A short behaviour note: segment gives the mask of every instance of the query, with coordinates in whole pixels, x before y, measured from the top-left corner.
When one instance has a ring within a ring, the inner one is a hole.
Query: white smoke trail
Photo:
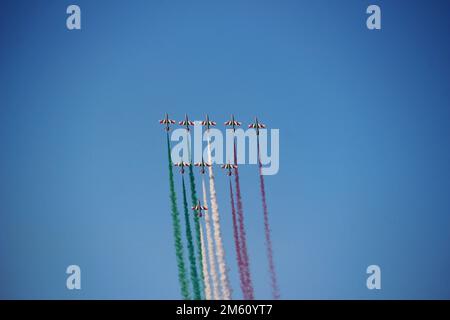
[[[202,255],[204,258],[202,260],[203,273],[204,279],[204,284],[205,296],[206,300],[211,300],[211,292],[210,279],[208,271],[208,267],[206,257],[206,251],[203,233],[202,228],[200,228],[201,247]]]
[[[217,255],[220,274],[220,279],[223,297],[224,300],[231,300],[231,292],[228,277],[228,273],[227,266],[225,260],[225,254],[222,241],[221,232],[219,213],[219,210],[217,202],[214,177],[212,166],[210,166],[209,169],[210,193],[212,212],[212,218],[213,222],[214,232],[215,241],[217,249]],[[211,155],[210,140],[207,132],[208,149],[208,162],[212,165],[211,159]]]
[[[214,241],[212,237],[211,231],[210,218],[208,210],[204,211],[205,218],[205,222],[206,234],[208,250],[208,256],[210,269],[210,273],[212,282],[212,291],[213,295],[212,296],[214,300],[220,300],[221,298],[219,288],[218,276],[217,275],[215,258]],[[207,196],[205,182],[204,178],[202,176],[203,201],[204,205],[207,205]],[[203,255],[205,262],[207,256]],[[205,280],[206,283],[206,277]]]

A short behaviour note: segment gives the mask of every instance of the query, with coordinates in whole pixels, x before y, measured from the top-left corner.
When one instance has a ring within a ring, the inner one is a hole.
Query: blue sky
[[[67,1],[1,1],[0,9],[0,141],[2,149],[0,161],[0,298],[80,298],[171,299],[180,297],[171,229],[165,135],[158,122],[166,111],[179,121],[186,112],[198,121],[206,112],[220,124],[233,113],[246,124],[256,115],[270,127],[280,129],[280,172],[275,176],[265,177],[276,265],[283,299],[326,298],[340,299],[449,298],[450,236],[450,144],[450,70],[448,36],[450,29],[450,6],[447,1],[344,1],[76,1],[82,11],[82,31],[68,31],[65,26]],[[254,165],[240,168],[252,276],[257,298],[270,298],[257,171]],[[232,229],[226,177],[217,171],[217,185],[226,254],[235,299],[241,297],[232,239]],[[367,5],[380,4],[382,11],[382,31],[369,31],[365,25]],[[65,268],[77,263],[82,269],[82,291],[67,291]],[[382,269],[382,290],[370,292],[366,287],[366,268],[375,263]]]

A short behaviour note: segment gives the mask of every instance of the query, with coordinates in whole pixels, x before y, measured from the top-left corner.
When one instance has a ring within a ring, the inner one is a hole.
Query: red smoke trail
[[[264,217],[264,224],[267,256],[269,264],[269,269],[271,281],[272,293],[274,299],[279,299],[280,295],[277,280],[273,258],[272,243],[270,233],[270,227],[268,217],[268,211],[267,207],[264,180],[262,173],[262,164],[260,159],[259,142],[259,137],[257,137],[257,146],[258,158],[260,181],[260,188],[262,197],[262,201]]]
[[[239,227],[242,260],[244,265],[244,277],[247,296],[246,299],[253,300],[254,298],[254,292],[250,273],[248,252],[247,251],[247,246],[246,233],[245,229],[243,208],[242,201],[240,186],[239,173],[237,165],[234,170],[235,174],[236,196],[237,204],[237,208]],[[236,146],[233,140],[234,154],[234,164],[238,165],[237,164],[237,157]]]
[[[239,238],[239,233],[237,224],[236,213],[234,202],[233,192],[231,178],[229,182],[230,194],[231,205],[232,213],[233,231],[237,261],[240,279],[240,284],[243,294],[244,299],[248,299],[247,289],[245,275],[245,264],[242,260],[241,254],[242,250]]]

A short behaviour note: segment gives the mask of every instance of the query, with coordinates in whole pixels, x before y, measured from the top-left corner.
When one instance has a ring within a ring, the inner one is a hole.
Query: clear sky
[[[0,298],[110,298],[169,299],[180,298],[171,226],[165,134],[158,122],[166,111],[178,121],[187,113],[197,121],[207,113],[220,124],[233,113],[246,124],[256,115],[271,128],[280,129],[280,172],[265,178],[276,266],[282,299],[326,298],[450,298],[450,247],[450,60],[450,3],[446,1],[265,1],[257,0],[175,1],[33,1],[13,0],[0,2]],[[241,166],[241,180],[251,266],[256,298],[270,298],[257,170],[255,166]],[[216,168],[218,195],[226,254],[235,299],[241,296],[233,244],[231,219],[226,176]],[[65,268],[72,263],[82,267],[82,291],[67,291]],[[378,4],[382,10],[382,31],[370,31],[365,27],[367,5]],[[75,2],[82,10],[82,31],[66,30],[66,7]],[[382,290],[369,291],[366,287],[366,268],[375,263],[382,269]],[[180,193],[180,179],[176,175],[176,187]]]

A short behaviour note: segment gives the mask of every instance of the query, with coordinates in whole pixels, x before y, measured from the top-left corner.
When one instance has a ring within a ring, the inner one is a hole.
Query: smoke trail
[[[251,278],[247,248],[246,232],[245,229],[243,208],[240,188],[240,184],[238,167],[236,166],[234,170],[235,174],[236,195],[237,203],[237,209],[239,226],[240,242],[242,261],[244,265],[244,276],[247,294],[246,299],[253,300],[254,298],[254,292]],[[234,156],[234,162],[237,166],[237,157],[236,146],[233,140]]]
[[[204,282],[205,296],[206,300],[211,300],[212,296],[211,297],[211,292],[210,279],[208,269],[207,260],[203,259],[202,269],[203,269]],[[203,233],[202,229],[200,229],[201,243],[201,251],[203,256],[206,256],[206,251]]]
[[[220,278],[223,297],[224,300],[231,300],[231,291],[229,282],[228,277],[228,273],[227,266],[225,260],[225,254],[222,241],[219,211],[216,194],[215,185],[215,180],[212,168],[210,165],[209,170],[210,193],[212,212],[215,242],[217,247],[217,255],[220,274]],[[208,162],[211,163],[211,152],[209,134],[207,138],[208,142]]]
[[[198,274],[197,273],[197,268],[196,264],[195,253],[192,236],[190,223],[188,206],[187,202],[185,182],[184,179],[184,174],[182,177],[183,198],[183,202],[185,218],[186,236],[188,243],[188,248],[190,265],[191,281],[193,286],[194,298],[196,300],[200,300],[201,297]]]
[[[194,225],[196,233],[197,251],[198,255],[197,256],[199,266],[203,266],[203,257],[201,245],[201,228],[198,215],[194,213]],[[194,177],[192,165],[189,168],[190,185],[191,191],[191,199],[194,207],[196,205],[198,201],[196,192],[195,179]],[[200,268],[200,287],[203,283],[204,286],[204,277],[202,268]]]
[[[233,231],[235,246],[237,261],[240,279],[240,284],[244,299],[248,299],[248,290],[246,280],[245,268],[245,264],[242,260],[241,254],[242,250],[239,238],[239,233],[237,224],[236,213],[234,202],[234,200],[231,178],[229,182],[230,196],[232,213]]]
[[[197,256],[199,268],[200,278],[200,286],[204,285],[204,279],[203,270],[201,267],[203,264],[203,257],[201,248],[200,225],[198,214],[194,214],[194,225],[196,234],[197,252]],[[194,173],[193,172],[193,166],[191,165],[189,168],[189,173],[191,193],[191,200],[194,207],[198,201],[196,190]],[[187,141],[188,141],[188,156],[190,160],[191,164],[193,163],[190,153],[190,146],[189,141],[190,135]]]
[[[178,271],[178,277],[180,285],[182,297],[186,300],[190,299],[189,289],[186,277],[186,272],[185,268],[183,247],[181,239],[180,213],[179,214],[176,202],[176,195],[175,190],[172,164],[170,142],[169,135],[167,132],[167,143],[169,166],[169,175],[170,195],[171,207],[173,230],[176,256]]]
[[[280,295],[277,280],[273,258],[272,243],[270,233],[270,227],[268,217],[268,211],[267,207],[264,180],[262,173],[262,166],[260,158],[259,143],[259,137],[257,137],[257,142],[258,162],[259,166],[260,186],[262,201],[264,217],[264,223],[266,246],[266,252],[269,264],[269,269],[271,281],[272,293],[274,299],[279,299]]]
[[[205,223],[206,233],[208,248],[208,258],[210,267],[210,271],[212,282],[213,300],[219,300],[220,298],[219,285],[217,273],[215,260],[214,243],[211,233],[210,218],[208,210],[204,210]],[[207,204],[207,198],[205,182],[203,176],[202,179],[203,201],[206,206]]]

